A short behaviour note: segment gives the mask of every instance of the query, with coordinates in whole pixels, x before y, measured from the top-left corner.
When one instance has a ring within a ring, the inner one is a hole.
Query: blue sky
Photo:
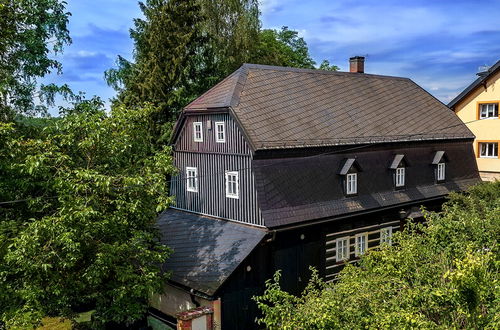
[[[500,0],[308,0],[262,0],[261,5],[263,28],[278,28],[285,26],[298,31],[307,41],[312,57],[318,62],[327,59],[344,71],[348,69],[348,57],[362,55],[367,57],[365,68],[366,73],[409,77],[446,104],[474,79],[479,66],[493,64],[500,59],[500,25],[497,20],[500,9]],[[97,95],[107,100],[115,95],[114,90],[106,85],[102,73],[113,65],[118,54],[131,59],[133,46],[128,33],[134,18],[141,15],[136,0],[68,0],[68,9],[72,14],[69,27],[73,42],[58,58],[63,64],[63,74],[59,76],[53,75],[45,78],[43,82],[67,83],[75,90],[85,91],[89,96]]]

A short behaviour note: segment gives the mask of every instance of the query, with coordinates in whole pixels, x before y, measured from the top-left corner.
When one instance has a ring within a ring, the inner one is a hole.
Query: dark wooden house
[[[153,299],[152,304],[156,312],[172,316],[181,311],[202,305],[214,307],[214,320],[225,329],[254,329],[258,310],[251,297],[263,293],[265,279],[270,279],[276,270],[282,270],[282,287],[293,293],[300,293],[310,277],[309,265],[316,267],[325,279],[332,280],[344,265],[383,242],[390,244],[392,233],[401,227],[403,219],[421,217],[420,206],[438,210],[448,193],[465,189],[479,180],[472,144],[474,136],[452,111],[409,79],[362,73],[363,58],[351,58],[351,72],[335,72],[246,64],[186,107],[177,122],[173,139],[176,165],[180,173],[172,179],[171,192],[176,198],[176,204],[160,216],[159,223],[164,243],[175,250],[164,266],[172,274],[164,295]]]

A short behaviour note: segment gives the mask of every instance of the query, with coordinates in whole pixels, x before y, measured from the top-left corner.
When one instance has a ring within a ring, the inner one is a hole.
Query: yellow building
[[[500,132],[499,104],[500,102],[500,61],[486,71],[478,73],[479,77],[452,101],[448,105],[469,128],[477,138],[474,142],[474,146],[479,172],[483,180],[492,180],[496,179],[500,180],[500,161],[499,154]]]

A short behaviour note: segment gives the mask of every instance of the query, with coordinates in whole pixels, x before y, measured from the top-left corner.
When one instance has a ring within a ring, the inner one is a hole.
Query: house
[[[475,137],[451,110],[409,79],[368,74],[363,73],[364,57],[351,58],[351,72],[335,72],[246,64],[187,106],[176,124],[173,137],[175,161],[180,173],[171,181],[171,192],[176,198],[176,204],[160,216],[158,222],[163,242],[175,250],[164,266],[172,274],[164,294],[151,301],[155,312],[167,317],[192,308],[212,307],[214,322],[225,329],[254,328],[258,310],[251,296],[263,294],[265,282],[279,269],[282,273],[282,288],[298,294],[305,286],[310,276],[309,266],[315,266],[326,280],[335,280],[335,275],[346,263],[355,262],[359,256],[382,243],[390,244],[392,233],[399,230],[405,218],[419,218],[421,204],[432,210],[439,209],[445,197],[451,192],[465,189],[479,181],[472,143]]]
[[[499,117],[500,89],[500,61],[488,69],[478,73],[479,77],[455,98],[448,105],[469,128],[476,137],[474,144],[476,158],[480,175],[483,180],[489,180],[500,179],[500,160],[498,150],[500,139],[500,122]]]

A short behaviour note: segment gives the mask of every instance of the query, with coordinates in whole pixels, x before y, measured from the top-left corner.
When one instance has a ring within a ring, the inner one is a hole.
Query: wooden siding
[[[175,151],[181,151],[231,154],[252,155],[251,150],[236,122],[233,120],[229,114],[212,114],[210,115],[193,115],[187,116],[182,129],[175,144]],[[203,142],[194,142],[193,135],[193,122],[203,122]],[[225,122],[225,143],[216,143],[216,133],[215,122]],[[211,121],[211,129],[208,129],[207,121]]]
[[[176,208],[193,212],[242,222],[254,225],[264,226],[258,205],[253,172],[251,168],[251,156],[187,152],[175,152],[175,159],[176,164],[180,174],[172,178],[171,191],[176,198]],[[239,171],[239,199],[227,198],[225,193],[225,171]],[[196,167],[198,171],[198,192],[191,192],[186,190],[186,167]]]

